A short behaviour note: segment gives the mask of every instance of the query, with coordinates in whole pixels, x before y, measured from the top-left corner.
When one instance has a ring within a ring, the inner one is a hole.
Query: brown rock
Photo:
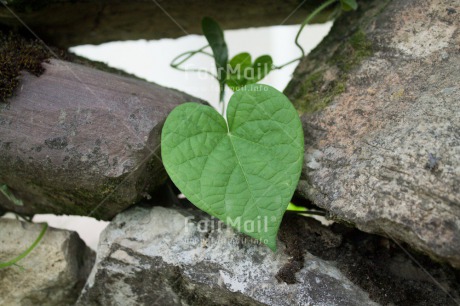
[[[162,124],[172,108],[180,103],[198,100],[185,94],[153,84],[107,73],[75,64],[52,59],[49,63],[44,63],[45,73],[38,78],[24,71],[16,95],[6,104],[0,104],[0,186],[4,185],[0,194],[0,206],[7,210],[27,214],[44,213],[88,215],[108,220],[122,210],[140,200],[146,194],[153,191],[167,179],[159,155],[160,136]]]

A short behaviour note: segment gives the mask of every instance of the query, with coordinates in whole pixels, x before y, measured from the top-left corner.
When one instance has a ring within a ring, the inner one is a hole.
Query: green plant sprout
[[[224,95],[226,85],[235,92],[242,87],[249,84],[257,83],[270,73],[271,71],[281,69],[300,60],[305,56],[305,52],[298,40],[304,28],[320,13],[333,4],[340,3],[342,11],[356,10],[358,6],[355,0],[328,0],[321,5],[312,12],[307,17],[302,23],[296,35],[294,42],[299,49],[301,53],[300,57],[291,60],[284,64],[278,66],[274,65],[271,55],[263,55],[259,57],[252,63],[250,54],[246,52],[239,53],[228,61],[228,48],[225,40],[223,31],[217,22],[208,17],[203,18],[202,23],[202,31],[209,44],[193,51],[188,51],[181,54],[174,58],[170,64],[172,68],[182,71],[195,72],[204,72],[212,76],[218,81],[220,90],[219,99],[219,103],[221,106],[221,112],[223,115],[225,110]],[[216,70],[216,75],[204,69],[185,69],[180,66],[197,54],[201,54],[214,58]],[[204,50],[210,47],[213,53],[210,53]]]
[[[271,86],[259,84],[249,84],[235,92],[229,101],[226,120],[212,107],[196,103],[186,103],[174,108],[167,118],[162,131],[161,140],[161,154],[165,168],[171,179],[181,191],[194,205],[240,231],[268,245],[272,250],[276,250],[276,236],[283,216],[297,186],[303,164],[304,142],[302,125],[296,110],[285,95]]]
[[[8,187],[7,185],[3,184],[4,185],[0,185],[0,193],[1,193],[10,201],[14,204],[18,206],[23,206],[23,201],[20,199],[16,198],[14,194],[12,192]]]
[[[38,244],[41,240],[45,233],[47,229],[48,225],[45,223],[41,232],[38,237],[32,245],[25,251],[21,254],[15,258],[7,262],[3,263],[0,262],[0,269],[15,265],[21,268],[23,268],[15,263],[27,256]],[[19,206],[23,206],[24,205],[22,200],[17,198],[13,193],[8,187],[6,184],[2,184],[4,185],[0,185],[0,193],[1,193],[10,201],[15,205]],[[29,222],[31,221],[25,218],[27,217],[22,216],[23,219]],[[18,219],[18,215],[16,215],[17,220]]]
[[[22,253],[13,259],[9,261],[5,262],[0,262],[0,269],[15,265],[21,267],[16,263],[18,262],[27,256],[32,252],[42,239],[46,232],[48,227],[48,223],[44,223],[41,231],[39,235],[32,245]]]
[[[180,66],[198,53],[214,58],[217,75],[206,71],[218,81],[220,90],[219,101],[222,107],[221,115],[211,107],[196,103],[186,103],[174,108],[165,121],[161,137],[161,154],[166,171],[179,190],[197,207],[243,233],[262,242],[275,252],[276,238],[282,218],[288,207],[303,215],[316,214],[294,206],[290,202],[298,183],[303,164],[304,148],[304,139],[302,126],[297,111],[286,96],[274,88],[267,85],[256,84],[274,69],[280,69],[299,60],[306,55],[298,40],[300,34],[306,25],[319,13],[332,4],[340,2],[344,11],[358,8],[355,0],[328,0],[310,14],[302,24],[294,42],[300,49],[302,56],[280,66],[275,66],[270,55],[263,55],[252,61],[251,55],[245,51],[228,60],[228,51],[223,32],[217,22],[205,16],[202,21],[202,31],[209,44],[199,49],[180,54],[170,64],[173,68],[185,71],[205,71],[198,69],[185,69]],[[234,92],[229,102],[225,121],[225,105],[224,98],[225,86],[230,87]],[[212,53],[205,51],[210,46]]]
[[[313,215],[320,216],[325,216],[325,212],[320,210],[311,210],[307,208],[302,206],[298,206],[290,202],[286,210],[287,211],[294,212],[302,216],[309,217]]]
[[[307,212],[308,210],[307,208],[302,206],[298,206],[290,202],[288,205],[287,210],[294,211],[303,212]]]

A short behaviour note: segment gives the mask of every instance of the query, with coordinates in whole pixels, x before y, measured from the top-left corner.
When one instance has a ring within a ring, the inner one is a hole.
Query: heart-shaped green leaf
[[[164,165],[172,180],[186,197],[199,208],[221,220],[225,223],[268,245],[272,250],[276,250],[276,237],[282,217],[296,188],[302,167],[304,147],[302,126],[296,111],[285,95],[268,85],[253,84],[244,87],[231,97],[227,111],[227,121],[211,107],[196,103],[185,103],[175,108],[168,117],[162,131],[162,157]]]
[[[273,61],[270,55],[264,55],[259,57],[252,63],[250,53],[244,52],[236,55],[230,60],[229,64],[229,68],[227,72],[227,84],[231,89],[235,91],[246,85],[256,83],[263,79],[272,69],[273,65]]]

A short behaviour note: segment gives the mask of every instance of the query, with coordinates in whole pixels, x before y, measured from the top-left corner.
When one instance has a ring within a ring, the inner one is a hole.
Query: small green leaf
[[[256,59],[253,65],[254,72],[254,76],[253,79],[248,80],[248,84],[256,83],[263,79],[272,69],[273,65],[273,61],[270,55],[263,55]]]
[[[227,84],[231,89],[235,91],[239,89],[245,85],[250,84],[256,83],[263,79],[272,69],[273,65],[273,61],[270,55],[264,55],[259,57],[252,63],[250,54],[246,52],[235,55],[232,59],[229,64]]]
[[[358,4],[357,4],[356,0],[340,0],[340,1],[342,8],[343,11],[347,11],[356,10],[358,8]]]
[[[252,65],[252,61],[251,56],[249,53],[245,52],[235,55],[230,61],[230,63],[229,63],[232,68],[238,68],[238,66],[239,64],[242,68],[242,70],[251,66]]]
[[[247,81],[245,77],[249,71],[246,69],[251,69],[252,65],[251,55],[247,52],[243,52],[236,55],[230,60],[228,69],[227,74],[227,84],[232,90],[236,90],[246,85]]]
[[[272,250],[276,250],[276,237],[282,217],[297,186],[303,162],[304,142],[302,126],[296,111],[287,97],[277,90],[267,85],[251,84],[234,93],[230,100],[227,111],[227,121],[211,107],[196,103],[185,103],[175,108],[168,117],[162,131],[161,151],[164,165],[173,182],[189,200],[201,209],[240,231],[268,245]]]
[[[204,17],[202,20],[202,29],[203,33],[207,40],[212,50],[214,56],[217,72],[217,76],[221,89],[221,101],[223,97],[223,90],[227,78],[226,73],[228,58],[228,49],[225,41],[223,32],[218,23],[212,19],[208,17]]]

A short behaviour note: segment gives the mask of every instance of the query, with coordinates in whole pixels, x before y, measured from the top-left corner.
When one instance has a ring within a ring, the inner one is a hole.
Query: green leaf
[[[208,17],[204,17],[202,20],[202,31],[208,42],[212,50],[214,56],[217,72],[217,76],[221,89],[221,101],[223,97],[223,91],[227,77],[226,73],[228,58],[228,49],[225,41],[223,32],[218,23],[212,19]]]
[[[248,82],[249,84],[254,83],[256,83],[264,78],[272,69],[273,65],[273,61],[270,55],[263,55],[256,59],[253,66],[254,72],[254,77],[250,80]]]
[[[172,180],[185,196],[198,207],[240,231],[268,245],[272,250],[276,250],[276,237],[282,217],[291,199],[298,182],[303,162],[304,142],[302,127],[297,112],[285,95],[270,86],[258,84],[252,84],[244,87],[231,97],[227,111],[227,121],[211,107],[196,103],[185,103],[175,108],[168,117],[163,128],[161,148],[164,166]]]
[[[251,55],[246,52],[238,54],[232,58],[229,64],[229,69],[227,72],[228,75],[227,80],[227,84],[231,89],[235,91],[239,89],[245,85],[250,84],[256,83],[263,79],[272,69],[273,65],[273,61],[270,55],[265,55],[258,57],[252,64],[251,59]]]
[[[232,59],[231,59],[229,63],[231,67],[235,69],[239,67],[237,66],[240,65],[242,70],[247,69],[245,68],[251,67],[252,63],[251,55],[249,53],[245,52],[235,55]]]
[[[242,87],[247,84],[247,80],[244,75],[248,73],[247,69],[251,69],[252,65],[251,55],[247,52],[243,52],[234,56],[229,63],[229,68],[227,72],[228,76],[227,77],[227,84],[230,88],[234,90]]]
[[[343,11],[347,11],[356,10],[358,8],[358,4],[357,4],[356,0],[340,0],[340,1],[342,8]]]

